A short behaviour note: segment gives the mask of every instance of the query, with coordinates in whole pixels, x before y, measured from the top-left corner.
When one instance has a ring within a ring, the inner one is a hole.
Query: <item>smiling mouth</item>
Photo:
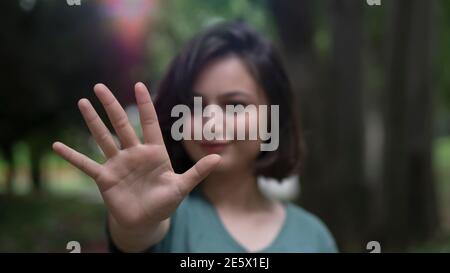
[[[209,153],[220,153],[224,151],[228,146],[230,143],[229,141],[223,142],[201,142],[200,145],[202,148],[204,150]]]

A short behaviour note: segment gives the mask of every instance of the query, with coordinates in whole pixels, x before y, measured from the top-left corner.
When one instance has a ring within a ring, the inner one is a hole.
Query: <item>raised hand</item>
[[[148,91],[144,84],[138,82],[135,86],[135,93],[144,139],[144,144],[140,141],[130,123],[124,110],[108,88],[102,84],[97,84],[94,89],[96,95],[103,105],[120,141],[121,148],[117,147],[111,134],[91,104],[87,99],[81,99],[78,104],[79,108],[90,131],[106,157],[106,161],[103,165],[96,162],[86,156],[59,142],[53,144],[54,151],[63,158],[95,180],[108,210],[118,224],[127,228],[132,228],[144,226],[148,223],[156,223],[168,218],[175,210],[186,195],[213,170],[220,160],[220,155],[209,155],[201,159],[190,169],[182,174],[174,173],[162,136],[155,110]]]

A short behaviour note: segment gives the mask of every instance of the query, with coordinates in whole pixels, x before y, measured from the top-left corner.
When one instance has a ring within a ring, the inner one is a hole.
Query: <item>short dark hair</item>
[[[177,173],[181,173],[192,167],[193,163],[182,145],[181,141],[175,141],[171,136],[171,128],[176,119],[170,116],[172,108],[178,104],[190,105],[193,95],[192,89],[195,82],[205,65],[212,61],[231,56],[237,56],[247,67],[257,83],[267,96],[271,105],[279,105],[280,132],[280,142],[277,150],[261,152],[255,163],[255,175],[281,179],[300,171],[303,152],[298,118],[294,106],[295,101],[289,80],[279,57],[271,43],[256,31],[243,22],[229,22],[217,24],[196,35],[172,61],[168,70],[160,84],[155,102],[155,106],[164,139],[173,168]]]

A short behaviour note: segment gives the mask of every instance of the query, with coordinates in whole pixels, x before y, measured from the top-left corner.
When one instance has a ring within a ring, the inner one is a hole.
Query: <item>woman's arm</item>
[[[117,247],[120,251],[125,252],[143,252],[158,243],[164,238],[168,231],[170,226],[170,218],[157,223],[151,224],[148,226],[143,227],[134,229],[129,229],[121,227],[114,219],[110,214],[108,220],[108,227],[110,238],[115,247]]]

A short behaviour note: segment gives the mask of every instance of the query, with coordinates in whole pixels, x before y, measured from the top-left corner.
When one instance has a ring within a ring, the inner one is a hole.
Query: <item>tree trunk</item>
[[[366,245],[362,242],[365,235],[364,225],[367,215],[366,192],[363,186],[363,134],[361,101],[362,7],[362,3],[351,0],[331,0],[330,12],[332,20],[332,41],[331,64],[324,69],[318,62],[314,50],[313,40],[314,34],[314,1],[271,1],[273,11],[283,45],[283,47],[294,88],[300,98],[301,116],[307,151],[304,172],[301,177],[301,205],[319,216],[329,227],[336,238],[340,249],[354,251],[360,250]]]
[[[390,31],[387,41],[387,76],[385,124],[386,123],[384,188],[385,204],[384,228],[381,232],[386,235],[384,239],[387,246],[395,249],[404,247],[412,242],[426,239],[435,231],[438,225],[438,217],[435,190],[432,175],[431,154],[432,132],[432,93],[430,72],[431,72],[431,38],[433,6],[433,1],[411,0],[400,0],[392,2],[389,27]]]

